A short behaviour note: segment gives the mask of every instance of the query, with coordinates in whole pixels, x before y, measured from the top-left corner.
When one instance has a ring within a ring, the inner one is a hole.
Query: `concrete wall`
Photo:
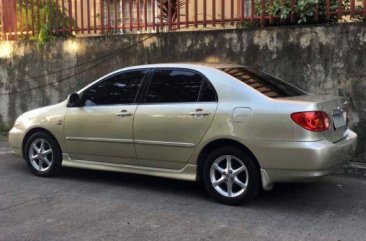
[[[284,27],[276,27],[257,30],[236,30],[166,33],[155,35],[144,41],[140,41],[150,35],[132,35],[108,37],[82,38],[53,42],[43,47],[31,42],[17,42],[16,44],[0,43],[0,95],[0,124],[10,126],[16,117],[23,112],[37,107],[59,102],[64,99],[69,93],[78,89],[110,71],[130,65],[177,61],[214,61],[233,62],[258,67],[276,76],[284,79],[310,92],[318,94],[343,94],[353,101],[355,113],[354,118],[354,127],[360,138],[356,161],[366,161],[366,144],[365,140],[366,112],[366,25],[337,25],[333,26]],[[15,94],[5,94],[45,85],[47,86]],[[93,59],[106,55],[111,55],[97,61]],[[44,77],[31,79],[33,76],[48,75]],[[75,75],[72,79],[67,77]]]

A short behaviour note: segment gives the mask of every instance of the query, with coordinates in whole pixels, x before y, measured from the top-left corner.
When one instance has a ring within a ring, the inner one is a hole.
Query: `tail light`
[[[330,120],[328,116],[325,112],[321,111],[309,111],[305,112],[299,112],[291,114],[291,119],[297,124],[305,129],[316,132],[319,132],[328,130],[330,126]]]

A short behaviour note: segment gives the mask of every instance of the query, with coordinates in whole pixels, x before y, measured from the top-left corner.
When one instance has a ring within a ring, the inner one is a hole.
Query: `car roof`
[[[141,65],[133,66],[125,68],[123,69],[131,69],[150,68],[192,68],[207,67],[217,69],[231,68],[240,67],[244,67],[244,66],[236,64],[228,63],[223,63],[203,62],[185,62],[181,63],[165,63],[153,64]]]

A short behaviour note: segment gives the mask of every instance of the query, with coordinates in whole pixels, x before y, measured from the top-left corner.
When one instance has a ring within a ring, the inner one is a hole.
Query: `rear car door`
[[[136,154],[133,142],[133,119],[137,106],[136,101],[137,95],[147,71],[145,70],[133,70],[119,73],[100,81],[83,91],[80,95],[85,104],[81,107],[73,107],[68,109],[65,119],[65,132],[67,149],[71,158],[75,160],[83,160],[112,163],[137,165],[137,161]]]
[[[217,96],[215,91],[206,78],[199,73],[191,70],[181,69],[156,69],[153,72],[145,94],[145,100],[137,108],[135,116],[134,127],[135,146],[138,160],[140,165],[144,166],[170,169],[180,169],[185,166],[196,147],[200,142],[210,126],[214,117],[217,106]]]

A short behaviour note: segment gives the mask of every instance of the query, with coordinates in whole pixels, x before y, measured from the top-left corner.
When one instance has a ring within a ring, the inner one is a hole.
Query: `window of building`
[[[108,27],[108,4],[110,13],[109,22],[111,29],[115,26],[116,19],[115,18],[115,14],[117,11],[117,26],[121,28],[124,20],[125,26],[129,26],[132,21],[133,26],[137,24],[137,16],[138,10],[139,12],[140,24],[143,24],[145,20],[144,8],[144,4],[146,1],[146,8],[147,22],[151,24],[153,15],[152,12],[152,8],[153,0],[139,0],[139,10],[137,8],[137,0],[130,1],[114,0],[104,0],[104,25]],[[157,7],[154,8],[157,9]]]

